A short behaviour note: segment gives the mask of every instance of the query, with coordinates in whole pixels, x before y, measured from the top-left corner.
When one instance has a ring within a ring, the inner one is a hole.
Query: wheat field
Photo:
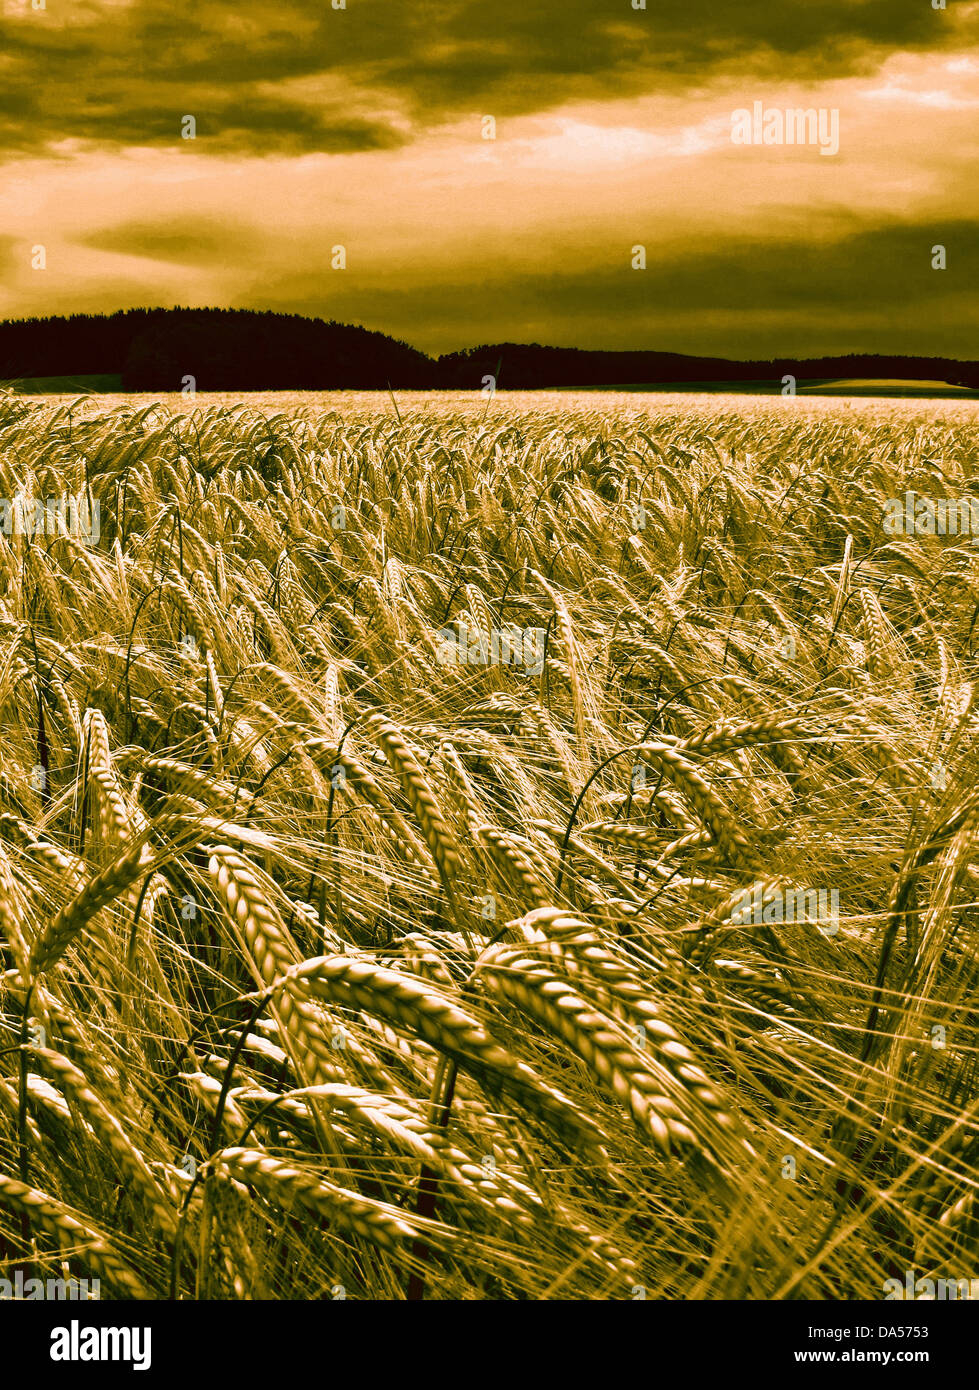
[[[477,393],[439,396],[46,401],[0,396],[0,792],[0,1271],[99,1278],[104,1299],[879,1299],[888,1277],[975,1270],[979,965],[976,657],[979,555],[967,535],[888,534],[885,507],[907,493],[958,499],[979,470],[979,403]],[[19,525],[28,501],[70,496],[98,509],[98,527]]]

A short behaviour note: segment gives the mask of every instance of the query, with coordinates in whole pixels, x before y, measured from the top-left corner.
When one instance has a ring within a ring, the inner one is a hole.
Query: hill
[[[979,363],[931,357],[854,354],[806,359],[792,358],[737,360],[650,351],[594,351],[499,342],[441,357],[437,365],[445,386],[479,385],[486,374],[496,375],[498,363],[500,387],[531,389],[554,387],[616,387],[623,383],[694,384],[754,382],[780,383],[786,375],[801,381],[861,380],[934,381],[974,388],[979,387]]]
[[[364,327],[297,315],[244,309],[131,309],[110,315],[38,318],[0,323],[0,380],[88,377],[116,378],[124,391],[177,391],[191,377],[197,390],[214,391],[425,388],[479,389],[489,375],[504,389],[619,386],[623,383],[756,383],[778,386],[787,375],[801,382],[835,380],[909,382],[931,381],[979,389],[979,363],[932,357],[856,354],[808,359],[789,358],[738,360],[654,351],[602,351],[509,342],[483,345],[433,359],[402,341]]]
[[[179,390],[186,377],[192,376],[197,390],[355,389],[391,386],[422,388],[436,384],[432,359],[401,342],[366,328],[299,316],[249,310],[179,309],[136,309],[105,316],[87,315],[0,323],[0,379],[103,374],[120,376],[123,391]]]

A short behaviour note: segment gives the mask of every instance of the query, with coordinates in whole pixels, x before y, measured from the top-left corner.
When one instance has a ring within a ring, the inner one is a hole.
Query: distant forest
[[[600,351],[509,343],[485,345],[433,359],[405,343],[362,327],[267,311],[216,309],[134,309],[109,315],[79,315],[0,322],[0,382],[25,378],[120,375],[124,391],[178,391],[189,376],[198,391],[381,389],[385,387],[479,389],[491,375],[502,389],[755,381],[779,382],[787,374],[802,380],[849,378],[941,381],[979,389],[979,363],[932,357],[855,354],[807,359],[787,358],[742,361],[651,351]]]

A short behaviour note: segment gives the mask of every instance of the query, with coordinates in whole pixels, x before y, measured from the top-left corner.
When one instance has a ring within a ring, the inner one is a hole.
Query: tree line
[[[406,389],[521,389],[652,384],[766,381],[851,378],[942,381],[979,388],[979,363],[936,357],[853,354],[806,359],[786,358],[741,360],[653,351],[601,351],[510,342],[484,345],[433,358],[388,335],[359,326],[273,311],[175,308],[130,309],[107,315],[83,314],[0,322],[0,380],[93,375],[119,375],[124,391],[175,391],[191,377],[197,390]]]

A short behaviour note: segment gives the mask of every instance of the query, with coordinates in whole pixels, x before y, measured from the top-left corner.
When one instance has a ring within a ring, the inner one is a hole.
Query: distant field
[[[400,393],[251,396],[0,398],[0,1261],[101,1280],[102,1296],[135,1299],[882,1300],[887,1279],[975,1272],[979,1028],[979,657],[975,656],[979,559],[967,536],[887,531],[892,499],[962,497],[979,478],[979,401],[697,394]],[[48,530],[24,522],[50,497],[83,500]]]
[[[841,379],[816,383],[804,381],[798,389],[807,394],[833,395],[907,396],[979,398],[979,391],[938,381],[908,381],[897,379],[871,381],[854,379],[850,380]]]
[[[979,391],[938,381],[870,380],[798,380],[797,391],[803,395],[959,398],[979,398]],[[708,382],[692,383],[626,384],[614,387],[547,388],[546,394],[630,394],[687,395],[708,394],[781,396],[781,383],[765,382]],[[26,378],[11,384],[19,395],[77,395],[89,392],[117,396],[122,400],[154,398],[154,393],[122,393],[120,375]],[[379,393],[365,392],[264,392],[202,393],[201,398],[250,401],[278,396],[285,398],[296,396],[310,397],[323,396],[361,397]],[[425,393],[405,393],[413,396],[429,394],[437,399],[465,399],[481,393],[448,390]],[[504,391],[498,395],[509,397],[534,393]],[[180,393],[162,393],[167,400]]]
[[[19,394],[32,395],[71,394],[121,392],[122,380],[121,375],[82,375],[70,377],[41,377],[21,378],[7,384]]]
[[[737,411],[751,418],[773,412],[803,412],[807,417],[848,410],[884,410],[892,416],[921,413],[933,401],[935,412],[962,410],[964,419],[975,418],[979,395],[962,391],[943,396],[871,397],[856,395],[848,399],[825,394],[803,393],[793,398],[756,392],[611,390],[499,391],[490,399],[478,391],[395,391],[393,400],[387,391],[211,393],[110,393],[95,395],[72,410],[78,416],[101,416],[113,411],[155,409],[163,416],[196,414],[209,411],[282,413],[315,419],[326,413],[345,419],[370,419],[414,415],[494,421],[513,412],[555,416],[563,412],[577,417],[601,410],[622,418],[707,412]],[[75,400],[77,393],[27,398],[52,407]]]
[[[798,378],[797,393],[808,395],[896,396],[961,397],[979,397],[979,391],[938,381],[886,380],[853,379],[849,380],[817,380]],[[755,395],[778,396],[782,394],[781,381],[760,381],[632,384],[615,387],[616,391],[638,393]],[[605,392],[612,387],[578,388],[586,391]]]

